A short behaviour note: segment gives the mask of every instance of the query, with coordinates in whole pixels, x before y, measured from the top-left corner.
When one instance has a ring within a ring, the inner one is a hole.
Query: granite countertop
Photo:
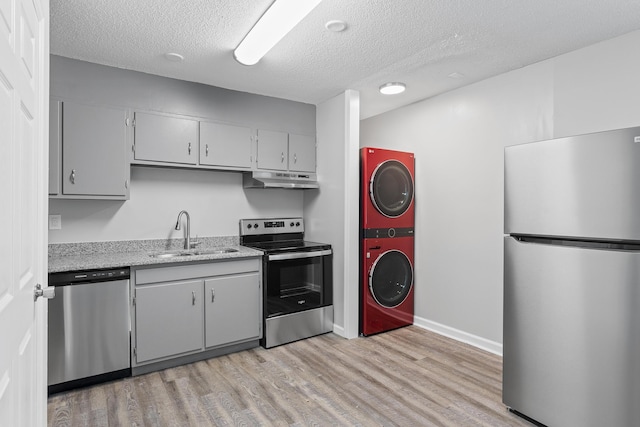
[[[257,250],[239,245],[238,238],[233,236],[199,238],[200,244],[194,249],[188,251],[183,249],[184,239],[165,239],[99,242],[63,243],[49,245],[48,273],[93,269],[115,268],[120,267],[169,264],[254,257],[262,256],[262,251]],[[168,252],[176,253],[195,252],[206,252],[201,254],[185,256],[179,256],[164,258],[151,256]],[[224,249],[234,249],[234,252],[215,252]]]

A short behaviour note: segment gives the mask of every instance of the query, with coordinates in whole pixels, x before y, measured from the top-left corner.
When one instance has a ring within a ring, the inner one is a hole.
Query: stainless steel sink
[[[193,253],[196,255],[200,255],[217,254],[221,254],[238,252],[238,249],[230,248],[224,248],[220,249],[199,250],[198,250]]]
[[[186,253],[172,252],[167,252],[165,253],[161,253],[151,254],[148,256],[162,259],[169,258],[185,256],[190,256],[194,255],[193,253],[189,253],[185,252]]]
[[[209,249],[186,251],[178,251],[166,252],[150,254],[150,257],[162,259],[178,257],[185,257],[201,255],[209,255],[231,253],[238,252],[238,249],[230,248],[224,248],[220,249]]]

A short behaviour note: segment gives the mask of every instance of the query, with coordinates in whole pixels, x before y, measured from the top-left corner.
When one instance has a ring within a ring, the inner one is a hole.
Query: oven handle
[[[282,254],[268,255],[268,260],[271,261],[287,260],[307,258],[323,256],[332,254],[331,248],[326,250],[307,252],[294,252]]]

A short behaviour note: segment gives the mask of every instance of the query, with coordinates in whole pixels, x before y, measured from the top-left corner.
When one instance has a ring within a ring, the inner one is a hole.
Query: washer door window
[[[411,263],[405,254],[396,250],[391,250],[382,254],[374,263],[369,274],[369,288],[371,293],[378,304],[388,308],[392,308],[401,304],[407,297],[410,291],[412,284],[413,276]]]
[[[380,213],[388,217],[400,217],[409,207],[413,198],[413,181],[410,172],[401,162],[394,160],[390,160],[380,164],[373,173],[370,182],[370,196],[373,204]]]

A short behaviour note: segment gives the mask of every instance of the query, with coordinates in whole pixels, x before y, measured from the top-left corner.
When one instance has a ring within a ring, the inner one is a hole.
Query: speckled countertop
[[[200,243],[197,248],[187,251],[183,249],[184,239],[163,239],[120,241],[67,243],[49,244],[48,273],[69,271],[120,267],[205,261],[253,257],[262,256],[261,251],[239,245],[238,237],[230,236],[206,237],[197,239]],[[237,252],[219,253],[214,253],[166,258],[159,258],[151,255],[167,252],[213,251],[227,248],[235,249]]]

